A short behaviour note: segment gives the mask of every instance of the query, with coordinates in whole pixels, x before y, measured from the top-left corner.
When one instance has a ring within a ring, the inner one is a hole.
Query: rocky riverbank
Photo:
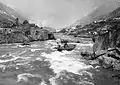
[[[41,27],[40,27],[37,25],[33,23],[30,23],[30,19],[22,13],[22,14],[17,12],[17,11],[7,5],[4,4],[0,2],[0,8],[1,6],[0,13],[0,44],[15,43],[21,43],[28,44],[29,42],[36,41],[42,41],[51,39],[55,39],[54,38],[53,32],[55,32],[55,29],[51,27],[45,27],[47,26]]]
[[[7,43],[24,43],[26,44],[33,41],[42,41],[46,40],[55,39],[54,36],[54,34],[46,29],[43,28],[45,27],[38,27],[38,26],[34,24],[30,24],[26,19],[23,23],[19,23],[19,21],[17,18],[16,22],[10,23],[12,24],[7,26],[7,23],[4,27],[3,25],[1,29],[0,27],[0,44]]]
[[[104,20],[100,22],[92,23],[86,26],[89,28],[87,30],[90,36],[91,34],[92,38],[92,39],[94,43],[93,48],[93,53],[83,52],[80,54],[85,58],[91,60],[91,64],[99,64],[104,68],[108,68],[106,69],[110,68],[114,70],[120,71],[120,34],[119,36],[120,32],[119,26],[120,20],[117,19],[116,21],[114,18],[110,20]]]
[[[61,31],[59,32],[61,33],[72,36],[75,38],[75,37],[79,37],[83,36],[91,38],[91,39],[93,43],[92,52],[88,52],[88,50],[86,50],[82,52],[81,53],[82,57],[87,60],[91,62],[89,63],[94,66],[99,65],[103,67],[104,68],[109,70],[110,68],[113,71],[118,71],[119,73],[120,69],[120,34],[119,36],[120,32],[120,18],[116,18],[115,16],[115,18],[99,20],[100,21],[95,21],[82,27],[78,24],[77,26],[70,28],[64,29]],[[120,78],[120,74],[113,76],[119,78]]]

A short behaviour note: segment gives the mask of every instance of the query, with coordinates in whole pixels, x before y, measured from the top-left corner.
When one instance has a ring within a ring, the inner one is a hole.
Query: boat
[[[26,41],[25,41],[20,45],[24,45],[22,46],[26,45],[30,45],[30,43]]]
[[[76,45],[74,44],[68,44],[63,46],[59,45],[58,46],[57,48],[56,46],[57,51],[61,51],[60,52],[64,50],[69,51],[73,51],[71,50],[75,49]]]

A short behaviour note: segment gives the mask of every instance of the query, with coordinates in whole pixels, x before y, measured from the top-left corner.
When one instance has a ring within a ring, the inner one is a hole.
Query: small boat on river
[[[59,45],[56,47],[57,51],[64,51],[62,50],[70,51],[74,50],[76,46],[75,44],[64,44],[64,46]]]

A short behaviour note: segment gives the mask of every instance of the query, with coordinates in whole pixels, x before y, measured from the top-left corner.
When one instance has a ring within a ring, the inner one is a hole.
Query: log
[[[95,55],[89,59],[91,60],[94,60],[101,56],[106,54],[107,52],[117,50],[115,49],[109,49],[111,50],[106,50],[108,51],[99,55],[92,54]],[[118,57],[117,59],[119,59]],[[114,56],[113,57],[114,59]]]
[[[90,58],[90,60],[94,60],[101,56],[106,54],[108,52],[104,53],[103,53],[99,55],[94,55],[94,56]]]

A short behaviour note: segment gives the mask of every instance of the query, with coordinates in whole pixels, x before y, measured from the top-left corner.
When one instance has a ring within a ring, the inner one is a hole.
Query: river
[[[114,74],[116,73],[109,70],[103,69],[102,67],[98,65],[94,66],[90,65],[89,62],[81,57],[80,52],[85,50],[92,51],[92,43],[73,43],[76,44],[76,48],[72,51],[65,51],[59,52],[54,49],[53,49],[56,45],[56,44],[55,40],[48,40],[50,41],[32,42],[31,45],[25,46],[23,46],[19,44],[4,44],[0,45],[0,85],[120,85],[117,83],[119,83],[117,79],[114,79],[110,77]]]

